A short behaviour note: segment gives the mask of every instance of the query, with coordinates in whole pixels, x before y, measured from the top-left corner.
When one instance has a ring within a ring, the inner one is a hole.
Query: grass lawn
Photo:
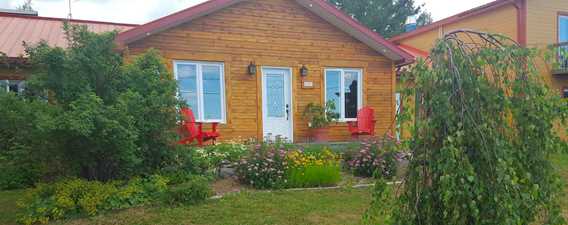
[[[23,192],[24,191],[2,191],[4,192],[0,192],[0,224],[4,225],[5,224],[15,224],[16,219],[17,217],[18,209],[16,205],[17,200],[22,196]]]
[[[230,195],[222,199],[212,200],[198,206],[169,208],[165,207],[151,207],[130,209],[111,214],[101,215],[93,218],[65,221],[58,224],[172,224],[213,224],[226,225],[236,224],[258,225],[273,224],[286,225],[321,224],[336,225],[359,224],[362,214],[370,204],[370,189],[343,189],[339,190],[305,191],[299,192],[273,192],[253,193],[249,192]]]
[[[233,224],[262,225],[268,224],[285,225],[323,224],[330,225],[338,225],[359,224],[362,215],[369,205],[371,196],[369,189],[339,189],[335,190],[306,191],[292,192],[281,191],[271,192],[243,192],[239,194],[230,194],[222,199],[210,200],[201,205],[188,207],[167,207],[161,206],[136,208],[100,215],[96,217],[55,222],[55,224],[74,224],[78,225],[89,224],[192,224],[229,225]],[[15,224],[17,211],[16,201],[23,191],[6,191],[0,193],[0,224]],[[556,156],[553,161],[564,180],[568,181],[568,156]],[[562,200],[564,208],[564,215],[568,217],[568,194]]]

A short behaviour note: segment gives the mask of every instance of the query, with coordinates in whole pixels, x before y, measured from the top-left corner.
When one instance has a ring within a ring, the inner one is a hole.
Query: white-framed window
[[[21,80],[0,80],[0,91],[11,92],[17,93],[21,93],[24,91],[25,87],[25,81]]]
[[[356,121],[358,110],[362,108],[362,95],[363,97],[362,85],[363,77],[361,69],[335,68],[329,68],[324,70],[325,96],[325,102],[333,101],[336,107],[336,111],[339,115],[340,121]]]
[[[224,123],[226,120],[225,95],[224,68],[224,64],[215,62],[185,61],[180,61],[176,60],[174,63],[174,74],[175,78],[178,82],[178,94],[187,104],[193,111],[198,122],[217,122]]]

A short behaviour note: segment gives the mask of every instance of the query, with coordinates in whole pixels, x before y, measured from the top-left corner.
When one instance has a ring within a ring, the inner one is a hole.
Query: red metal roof
[[[62,47],[66,47],[66,42],[63,29],[63,21],[68,19],[33,16],[26,16],[9,13],[0,13],[0,52],[4,53],[9,57],[17,57],[24,56],[24,51],[23,42],[32,44],[43,40],[47,41],[50,45]],[[125,31],[137,26],[132,24],[111,23],[98,21],[76,20],[70,20],[71,24],[87,25],[89,29],[94,32],[101,32],[117,30]]]
[[[390,41],[397,43],[403,40],[437,28],[449,24],[454,23],[473,16],[497,9],[506,5],[512,4],[516,4],[518,0],[496,0],[487,4],[462,12],[457,14],[422,27],[419,28],[413,31],[407,32],[390,38]]]
[[[407,64],[413,62],[413,57],[390,42],[340,11],[334,6],[324,0],[295,0],[309,10],[318,15],[322,18],[375,50],[381,54],[391,59],[399,64]],[[200,4],[186,9],[162,18],[150,22],[119,34],[117,40],[119,44],[128,44],[146,37],[209,14],[246,0],[210,0]]]
[[[413,47],[408,45],[401,44],[397,46],[415,58],[413,59],[421,58],[426,59],[428,56],[429,58],[429,53]]]

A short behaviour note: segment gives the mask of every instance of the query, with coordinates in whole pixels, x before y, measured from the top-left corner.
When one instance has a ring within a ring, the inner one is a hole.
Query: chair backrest
[[[196,126],[196,121],[193,113],[191,109],[189,108],[182,108],[181,111],[183,118],[183,125],[190,134],[191,137],[193,137],[197,136],[199,131],[197,125]]]
[[[370,107],[364,107],[358,112],[357,119],[357,127],[359,131],[371,133],[371,135],[374,131],[374,122],[375,124],[374,116],[374,111],[375,110]]]

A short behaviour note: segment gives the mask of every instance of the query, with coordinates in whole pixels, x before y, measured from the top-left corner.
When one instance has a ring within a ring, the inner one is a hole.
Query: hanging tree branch
[[[458,225],[559,224],[563,222],[557,201],[561,188],[556,174],[549,161],[550,155],[567,149],[566,142],[561,140],[555,126],[564,121],[568,113],[567,105],[546,86],[534,67],[535,50],[523,48],[513,40],[504,36],[468,30],[457,30],[447,34],[437,43],[427,60],[417,63],[408,75],[415,86],[405,90],[405,96],[415,96],[416,108],[413,146],[409,170],[392,204],[380,203],[391,207],[384,215],[386,224],[413,225],[447,224]],[[388,193],[379,187],[380,193]]]

